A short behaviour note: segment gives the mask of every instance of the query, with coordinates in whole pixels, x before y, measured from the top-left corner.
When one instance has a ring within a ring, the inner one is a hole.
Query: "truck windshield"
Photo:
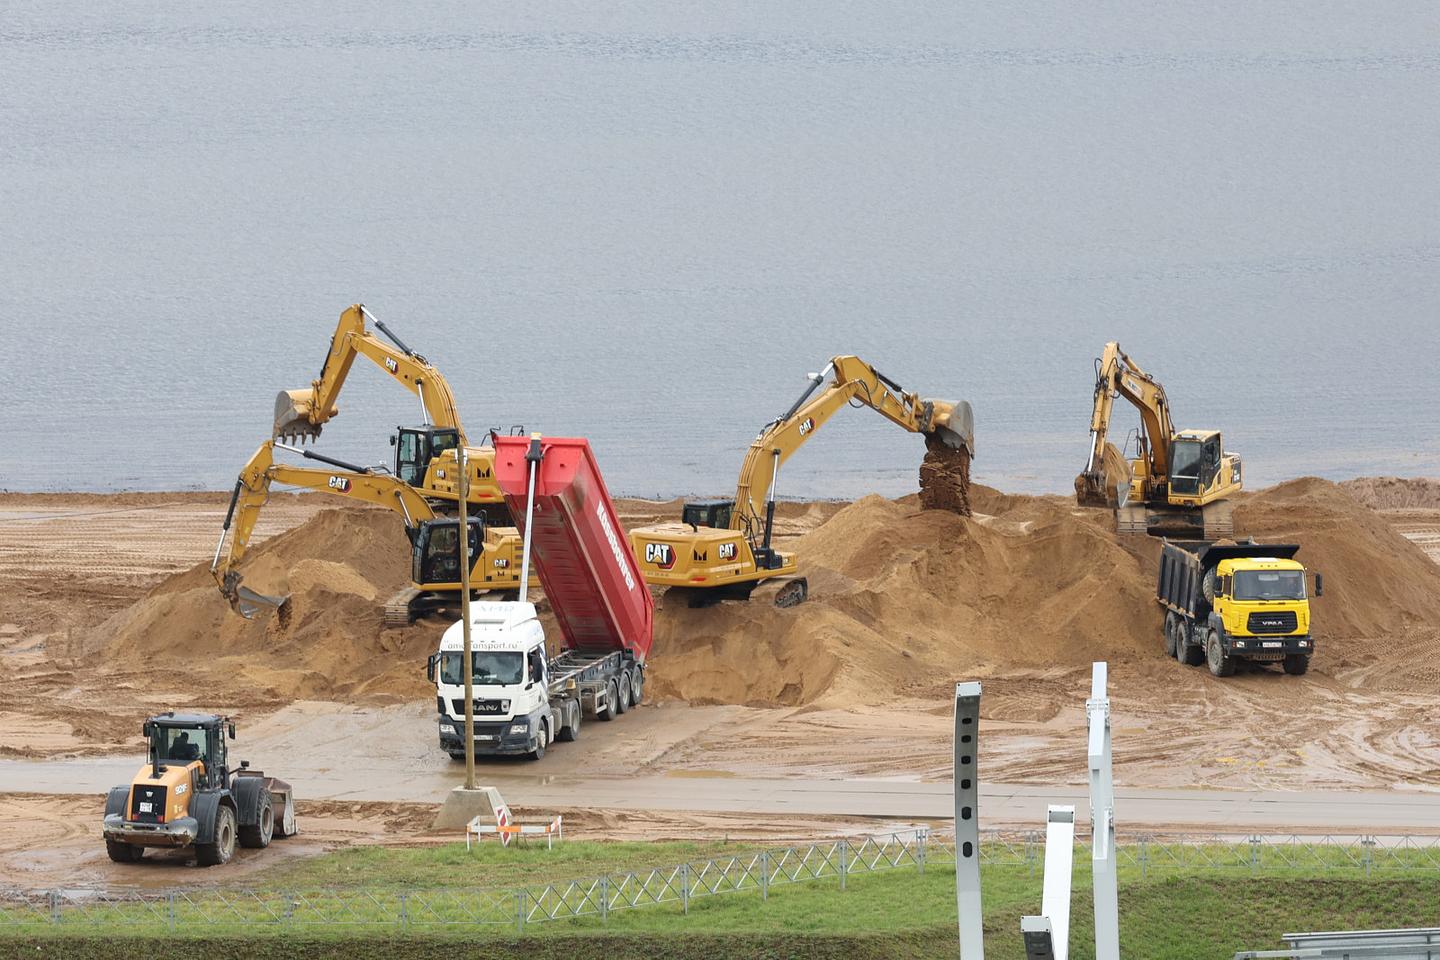
[[[1271,571],[1239,571],[1234,574],[1234,597],[1238,600],[1297,600],[1306,598],[1304,572],[1292,570],[1275,570]]]
[[[472,682],[476,685],[516,685],[523,681],[524,663],[522,655],[518,652],[474,651],[472,655]],[[451,652],[441,654],[440,671],[441,682],[448,685],[463,685],[463,653]]]

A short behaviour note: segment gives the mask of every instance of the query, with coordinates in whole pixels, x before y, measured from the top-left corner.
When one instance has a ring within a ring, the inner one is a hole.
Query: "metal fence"
[[[316,889],[187,888],[157,893],[96,889],[0,890],[0,934],[36,932],[36,928],[76,930],[115,928],[219,932],[232,927],[251,933],[317,925],[410,929],[479,928],[518,933],[545,922],[591,918],[603,922],[618,912],[666,904],[687,914],[694,903],[725,894],[748,893],[765,902],[774,887],[806,882],[834,882],[842,892],[851,877],[905,868],[923,876],[928,864],[954,865],[954,841],[923,829],[862,838],[846,838],[799,846],[771,846],[660,867],[507,889],[343,887]],[[1166,871],[1223,870],[1256,872],[1333,870],[1359,872],[1440,869],[1440,838],[1353,836],[1229,836],[1209,834],[1133,834],[1120,842],[1118,857],[1122,871],[1141,878]],[[990,831],[981,836],[981,863],[992,868],[1042,868],[1045,836],[1041,831],[1010,832]],[[1088,866],[1088,845],[1084,838],[1077,840],[1077,866]]]

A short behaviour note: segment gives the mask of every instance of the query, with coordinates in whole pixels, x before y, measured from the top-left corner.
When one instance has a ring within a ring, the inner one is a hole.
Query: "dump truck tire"
[[[630,674],[631,694],[631,705],[636,706],[641,703],[643,696],[643,687],[644,683],[643,670],[637,666],[631,670]]]
[[[628,674],[622,673],[617,685],[618,695],[616,701],[616,711],[617,715],[628,712],[630,705],[632,693]]]
[[[565,707],[565,720],[556,734],[556,740],[564,742],[573,742],[578,739],[578,735],[582,712],[577,702],[572,701]]]
[[[133,863],[142,859],[144,851],[143,847],[114,840],[107,837],[105,841],[107,854],[112,861],[119,863]]]
[[[1236,663],[1235,659],[1224,655],[1218,634],[1212,629],[1208,635],[1205,650],[1206,659],[1211,673],[1217,677],[1229,677],[1235,673]]]
[[[544,758],[549,738],[548,722],[542,720],[537,734],[537,747],[526,755],[531,761],[538,761]]]
[[[269,846],[274,834],[274,815],[271,797],[268,790],[262,789],[259,794],[254,824],[238,828],[238,839],[241,846],[254,849],[262,849]]]
[[[1173,612],[1167,612],[1164,623],[1163,628],[1165,643],[1165,652],[1168,657],[1177,657],[1177,648],[1178,642],[1176,632],[1175,617]]]
[[[202,866],[213,866],[226,864],[233,856],[237,840],[237,821],[234,809],[227,802],[216,805],[215,822],[211,834],[213,842],[195,845],[197,863]]]
[[[1213,605],[1215,597],[1216,587],[1216,571],[1212,568],[1206,571],[1202,580],[1202,592],[1206,601]]]
[[[602,710],[596,710],[596,718],[607,722],[616,718],[616,703],[618,699],[618,690],[614,681],[610,681],[607,685],[606,692],[606,707]]]
[[[1308,670],[1310,657],[1304,654],[1287,654],[1284,659],[1283,664],[1283,669],[1286,674],[1296,676],[1304,675]]]

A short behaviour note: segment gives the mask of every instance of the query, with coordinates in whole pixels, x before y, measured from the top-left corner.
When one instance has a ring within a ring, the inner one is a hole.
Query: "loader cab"
[[[704,527],[716,529],[729,529],[734,505],[734,500],[714,500],[712,501],[698,501],[685,503],[682,508],[682,522],[693,529]]]
[[[417,587],[428,588],[432,585],[460,584],[460,567],[459,520],[446,518],[423,523],[415,535],[412,550],[412,580]],[[483,556],[485,523],[482,517],[468,517],[469,543],[472,571],[472,581],[476,580],[474,572]]]
[[[1196,497],[1201,495],[1213,485],[1223,457],[1223,446],[1220,432],[1214,431],[1184,431],[1175,435],[1171,445],[1168,482],[1169,492],[1172,496]]]
[[[234,738],[234,724],[225,718],[213,715],[169,713],[151,717],[144,722],[142,729],[148,745],[148,760],[157,775],[167,765],[186,766],[198,760],[203,763],[204,773],[201,785],[207,789],[218,789],[226,784],[229,772],[225,738]]]
[[[423,486],[430,462],[443,453],[459,446],[459,431],[452,427],[444,428],[431,425],[420,427],[397,427],[397,433],[390,438],[395,448],[395,475],[410,486]]]

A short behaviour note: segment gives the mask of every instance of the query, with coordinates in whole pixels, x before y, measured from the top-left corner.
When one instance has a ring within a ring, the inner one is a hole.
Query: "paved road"
[[[487,768],[482,782],[499,787],[508,800],[520,806],[625,810],[694,811],[944,819],[953,815],[949,784],[869,779],[774,779],[672,775],[617,777],[534,774],[516,764],[516,772]],[[1118,816],[1125,825],[1195,830],[1325,833],[1440,833],[1440,795],[1396,792],[1269,792],[1141,789],[1117,789]],[[458,767],[444,772],[344,766],[327,769],[287,768],[284,772],[302,798],[389,801],[438,802],[463,779]],[[0,792],[99,793],[130,778],[143,758],[130,757],[55,761],[0,760]],[[1074,804],[1082,820],[1086,814],[1089,796],[1084,786],[1045,787],[1025,785],[981,784],[981,819],[987,826],[1040,825],[1048,803]]]

